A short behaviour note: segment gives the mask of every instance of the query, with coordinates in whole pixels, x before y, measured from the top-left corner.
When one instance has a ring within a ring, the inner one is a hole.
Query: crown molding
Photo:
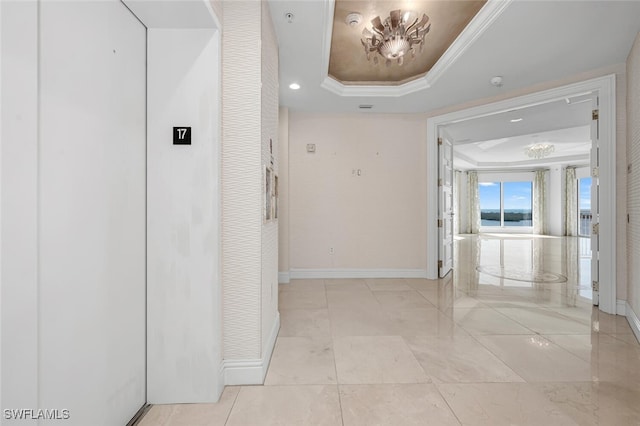
[[[373,85],[352,85],[344,84],[328,75],[335,4],[335,0],[324,0],[323,16],[322,17],[325,30],[322,47],[321,87],[340,96],[378,97],[398,97],[430,88],[459,58],[468,47],[472,45],[507,7],[514,0],[489,0],[475,16],[429,71],[423,76],[409,82],[395,86]]]

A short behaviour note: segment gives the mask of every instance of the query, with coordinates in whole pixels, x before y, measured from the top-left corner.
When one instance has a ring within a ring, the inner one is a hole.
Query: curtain
[[[537,170],[535,174],[533,185],[533,234],[547,234],[547,223],[546,219],[547,211],[547,201],[546,178],[546,171],[542,170]]]
[[[565,173],[565,195],[564,199],[565,215],[565,236],[577,236],[577,217],[578,213],[577,210],[578,206],[577,197],[577,188],[575,167],[567,167]]]
[[[579,256],[579,250],[578,246],[580,238],[565,238],[565,259],[567,283],[564,292],[566,292],[566,299],[562,301],[565,306],[576,306],[576,301],[579,290],[580,280],[578,268]]]
[[[454,192],[453,196],[454,200],[453,211],[454,215],[453,219],[453,227],[454,235],[461,233],[461,224],[462,215],[460,214],[461,208],[461,202],[460,204],[462,190],[461,179],[462,171],[454,171]]]
[[[478,185],[478,177],[476,171],[470,171],[468,174],[468,192],[469,196],[468,205],[468,220],[469,232],[473,234],[479,233],[480,223],[480,209]]]

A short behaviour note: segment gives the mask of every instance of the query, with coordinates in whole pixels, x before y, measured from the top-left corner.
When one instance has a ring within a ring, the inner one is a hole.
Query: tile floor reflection
[[[404,279],[295,280],[280,287],[281,328],[264,386],[227,387],[219,404],[153,406],[140,425],[394,425],[640,425],[640,347],[624,317],[607,315],[592,307],[589,264],[583,239],[485,235],[457,237],[455,271],[443,280]],[[545,282],[525,281],[533,274]]]

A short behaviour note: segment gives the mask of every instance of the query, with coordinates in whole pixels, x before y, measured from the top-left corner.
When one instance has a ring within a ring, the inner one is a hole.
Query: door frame
[[[437,226],[438,212],[438,150],[437,142],[439,127],[459,122],[525,108],[583,94],[594,93],[599,97],[600,143],[600,205],[608,207],[600,211],[600,300],[599,309],[607,313],[617,314],[616,281],[616,175],[615,171],[616,157],[616,106],[615,73],[600,77],[555,88],[461,110],[433,117],[427,119],[426,161],[427,167],[427,223],[426,272],[427,278],[438,279],[438,230]]]

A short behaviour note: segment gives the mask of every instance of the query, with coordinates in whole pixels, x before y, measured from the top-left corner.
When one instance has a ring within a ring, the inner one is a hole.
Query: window
[[[592,214],[591,209],[591,185],[592,181],[591,177],[587,177],[578,179],[578,236],[591,236],[591,231]]]
[[[481,222],[481,227],[532,227],[532,181],[523,181],[521,182],[479,182],[479,198]]]
[[[503,182],[503,226],[514,226],[529,227],[533,226],[532,219],[532,182]]]
[[[501,186],[500,182],[481,182],[478,189],[480,202],[481,222],[481,226],[485,227],[494,226],[501,226]]]

